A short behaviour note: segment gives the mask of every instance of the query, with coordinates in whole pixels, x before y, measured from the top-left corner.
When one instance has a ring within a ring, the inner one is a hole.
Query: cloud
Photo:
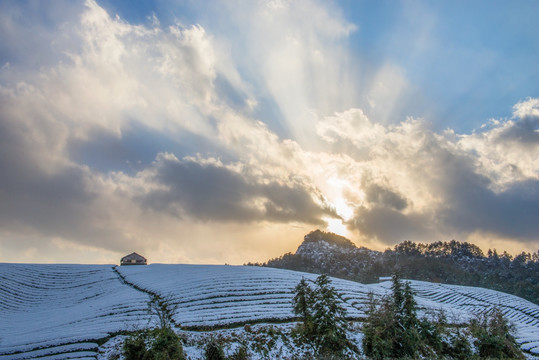
[[[113,251],[139,246],[147,246],[149,237],[141,222],[142,210],[120,188],[124,183],[114,181],[123,177],[114,175],[116,170],[124,170],[126,157],[129,161],[146,160],[141,166],[147,166],[162,148],[149,146],[136,148],[128,142],[145,138],[151,131],[160,140],[173,137],[173,150],[192,151],[193,146],[210,143],[215,134],[214,120],[207,116],[206,108],[212,109],[215,98],[213,90],[215,55],[211,50],[211,42],[202,28],[175,25],[163,30],[155,21],[146,25],[131,25],[117,17],[113,18],[93,1],[87,1],[82,8],[77,4],[77,14],[58,27],[41,27],[39,20],[32,31],[9,31],[11,43],[24,43],[40,30],[44,38],[58,40],[70,37],[70,41],[56,41],[57,52],[47,52],[48,60],[36,67],[33,63],[18,62],[2,68],[0,76],[1,129],[0,180],[0,212],[2,216],[2,243],[15,238],[41,238],[43,248],[63,240]],[[22,47],[10,52],[19,57],[29,58],[33,51]],[[9,19],[2,17],[2,27],[20,28],[25,22],[7,23]],[[25,12],[25,4],[12,4],[13,11]],[[125,153],[119,155],[116,149],[123,149]],[[190,142],[181,143],[188,135]]]
[[[365,190],[366,197],[366,201],[371,204],[379,205],[383,207],[391,208],[398,211],[401,211],[405,209],[407,205],[406,199],[402,196],[392,191],[377,184],[369,184]]]
[[[479,232],[536,244],[539,226],[532,216],[539,211],[539,200],[536,151],[535,142],[537,113],[536,99],[530,99],[516,105],[514,117],[506,121],[492,122],[491,128],[469,135],[458,135],[449,130],[442,134],[434,133],[423,120],[409,119],[397,125],[384,126],[372,123],[361,110],[350,110],[322,120],[317,126],[319,134],[334,145],[344,141],[355,145],[348,152],[361,184],[356,188],[362,196],[351,197],[349,202],[356,209],[354,217],[349,222],[349,227],[358,230],[365,240],[376,239],[384,243],[392,244],[402,241],[404,237],[427,240],[451,236],[463,238]]]
[[[322,195],[317,199],[313,198],[312,189],[308,189],[302,184],[287,185],[276,182],[259,183],[257,179],[237,171],[234,167],[227,167],[215,160],[210,159],[203,161],[192,159],[179,160],[171,154],[159,154],[153,167],[141,174],[145,182],[153,182],[152,190],[139,197],[143,207],[168,212],[177,217],[189,216],[202,221],[218,221],[251,222],[255,221],[300,222],[322,225],[321,216],[337,216],[323,202]]]
[[[4,116],[0,116],[0,167],[2,171],[0,177],[0,227],[9,234],[7,238],[16,237],[21,234],[26,234],[32,238],[40,237],[47,238],[59,237],[97,246],[103,246],[107,244],[112,248],[118,248],[125,239],[111,221],[106,220],[105,211],[100,210],[102,198],[107,191],[96,174],[92,174],[87,167],[68,162],[60,158],[53,149],[48,149],[49,142],[55,139],[54,125],[47,129],[47,123],[41,124],[43,128],[29,128],[23,123],[14,124]],[[41,142],[37,139],[40,135],[45,139]],[[39,132],[44,128],[49,134]],[[110,243],[110,239],[115,239],[115,243]]]
[[[432,223],[433,219],[427,214],[414,213],[410,214],[405,214],[390,207],[378,206],[365,207],[361,206],[355,209],[354,217],[348,224],[360,232],[365,241],[370,242],[374,242],[379,241],[386,246],[396,244],[406,240],[416,241],[419,239],[427,239],[436,230],[432,228]]]
[[[509,142],[517,145],[534,148],[539,147],[539,99],[528,99],[527,101],[521,102],[514,106],[514,113],[513,120],[508,121],[500,128],[495,136],[495,141],[499,143],[504,143]]]
[[[248,116],[249,110],[237,106],[242,100],[253,105],[254,100],[223,46],[200,25],[183,25],[177,22],[165,27],[154,18],[144,25],[134,25],[109,14],[95,2],[89,0],[60,27],[47,28],[43,36],[52,39],[70,39],[57,43],[58,53],[52,52],[45,66],[21,63],[1,69],[0,98],[2,106],[0,167],[5,170],[0,175],[2,244],[16,238],[33,247],[41,241],[41,248],[49,251],[68,242],[81,249],[87,245],[110,254],[138,247],[146,250],[156,248],[155,242],[162,242],[164,247],[177,248],[188,240],[175,240],[173,234],[184,232],[196,222],[212,223],[212,227],[226,229],[228,224],[256,224],[274,228],[278,224],[324,226],[323,217],[337,217],[320,191],[306,176],[303,152],[293,140],[281,140],[261,122]],[[196,157],[198,153],[219,155],[228,165],[209,156]],[[17,41],[22,42],[33,32],[22,32]],[[31,56],[23,48],[18,56]],[[212,242],[209,238],[197,240],[203,243]]]
[[[491,120],[490,124],[485,124],[480,130],[468,135],[460,135],[458,141],[459,147],[464,151],[476,154],[476,160],[480,162],[477,170],[492,181],[491,188],[496,191],[502,191],[513,184],[530,179],[537,179],[537,170],[539,166],[539,160],[535,154],[539,148],[538,130],[539,122],[539,99],[530,98],[515,105],[513,115],[510,119],[500,120]]]
[[[348,48],[347,39],[356,29],[333,4],[315,1],[249,2],[240,7],[228,2],[210,11],[210,19],[220,19],[213,27],[203,23],[185,24],[175,20],[164,25],[153,15],[145,24],[130,23],[106,11],[95,1],[52,7],[41,17],[38,5],[13,2],[0,16],[2,60],[0,75],[0,261],[37,260],[41,250],[45,258],[66,261],[62,254],[90,251],[106,261],[135,248],[167,261],[208,262],[262,260],[291,250],[311,228],[324,226],[329,219],[347,223],[353,239],[386,245],[404,240],[430,240],[474,236],[512,237],[522,244],[533,243],[538,230],[532,215],[538,211],[537,98],[515,104],[513,117],[496,121],[470,134],[456,134],[453,130],[437,133],[422,119],[392,119],[393,108],[400,106],[409,85],[403,71],[393,64],[382,65],[359,87],[355,84],[357,65]]]
[[[302,146],[310,145],[318,140],[314,135],[314,126],[317,116],[330,114],[337,109],[343,109],[352,106],[357,97],[356,84],[350,74],[356,71],[356,62],[350,56],[348,41],[350,35],[357,29],[356,25],[347,21],[343,13],[333,4],[316,0],[314,1],[261,1],[246,3],[239,3],[224,1],[218,7],[204,10],[212,14],[208,26],[213,28],[216,42],[228,43],[230,38],[236,39],[230,46],[231,57],[241,71],[241,75],[252,84],[252,93],[261,100],[261,108],[275,116],[269,117],[263,113],[254,111],[273,129],[279,129],[285,137],[294,139]],[[235,26],[231,27],[227,21],[223,26],[221,21],[212,21],[224,17],[230,20]]]

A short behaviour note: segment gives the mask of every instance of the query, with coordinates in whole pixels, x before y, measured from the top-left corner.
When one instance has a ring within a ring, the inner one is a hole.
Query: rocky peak
[[[296,255],[309,256],[333,253],[342,253],[357,250],[357,247],[348,239],[342,236],[333,233],[317,230],[305,235],[303,243],[299,246],[296,252]]]

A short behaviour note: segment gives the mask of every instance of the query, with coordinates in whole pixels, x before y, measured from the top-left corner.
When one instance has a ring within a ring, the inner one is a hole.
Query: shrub
[[[479,352],[479,357],[494,358],[524,359],[525,358],[516,341],[513,335],[514,329],[504,317],[499,308],[495,307],[490,312],[480,314],[470,321],[470,329],[473,336],[475,338],[474,343]]]
[[[175,332],[169,328],[155,329],[138,332],[127,338],[124,343],[123,350],[124,356],[126,360],[174,360],[181,360],[185,359],[181,340]]]
[[[126,338],[123,347],[123,353],[126,360],[144,360],[146,352],[147,352],[146,345],[146,337],[145,332],[139,332]]]
[[[208,360],[224,360],[226,359],[223,348],[219,343],[214,340],[210,340],[210,342],[206,345],[205,352],[205,359]]]
[[[246,346],[242,346],[238,347],[231,357],[231,360],[245,360],[249,359],[249,358]]]

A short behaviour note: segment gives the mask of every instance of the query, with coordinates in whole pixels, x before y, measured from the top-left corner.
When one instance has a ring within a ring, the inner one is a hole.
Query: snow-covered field
[[[50,355],[50,359],[85,358],[95,358],[97,346],[96,341],[118,331],[145,327],[150,319],[146,311],[149,296],[121,282],[111,265],[48,265],[26,264],[0,264],[0,359],[23,359]]]
[[[287,321],[293,317],[291,305],[292,291],[302,277],[314,280],[316,275],[271,268],[217,265],[160,265],[118,267],[99,265],[60,265],[0,264],[0,359],[48,358],[52,359],[93,358],[97,356],[97,343],[120,331],[138,329],[149,325],[150,319],[146,308],[152,292],[176,305],[173,316],[175,323],[184,328],[211,326],[221,327],[259,322]],[[516,326],[518,340],[526,350],[539,354],[539,306],[514,296],[486,289],[411,281],[418,304],[425,309],[444,309],[454,321],[466,321],[468,316],[498,305]],[[390,283],[366,285],[333,278],[333,284],[343,296],[349,316],[359,318],[363,316],[363,306],[370,291],[380,296],[388,291]]]

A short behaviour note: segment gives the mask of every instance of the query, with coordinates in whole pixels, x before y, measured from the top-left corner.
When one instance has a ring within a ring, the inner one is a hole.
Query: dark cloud
[[[170,134],[157,131],[133,120],[122,129],[121,135],[114,133],[107,129],[96,126],[89,130],[84,138],[70,138],[67,147],[70,159],[77,163],[86,165],[93,169],[106,174],[111,171],[121,171],[130,175],[134,175],[138,172],[151,165],[158,153],[168,151],[176,154],[189,155],[194,155],[202,148],[209,153],[219,153],[221,159],[236,160],[227,150],[199,135],[183,130],[181,134]]]
[[[139,198],[141,204],[157,211],[166,211],[179,217],[185,214],[201,220],[233,221],[244,222],[263,220],[279,222],[292,222],[297,221],[315,224],[323,224],[322,216],[335,216],[334,212],[316,203],[310,191],[301,185],[288,186],[273,182],[261,184],[225,167],[213,164],[201,164],[197,162],[187,160],[181,161],[160,156],[156,164],[156,172],[151,179],[167,188],[152,191]]]
[[[497,192],[491,189],[491,180],[485,176],[477,172],[473,158],[465,155],[454,154],[447,150],[439,148],[431,153],[436,157],[435,164],[437,170],[441,175],[438,179],[437,189],[444,200],[442,206],[436,209],[436,217],[447,227],[455,231],[469,232],[482,231],[529,241],[537,241],[537,234],[539,234],[539,222],[536,217],[539,212],[539,181],[530,179],[525,181],[512,183],[503,191]]]
[[[496,142],[514,142],[526,146],[535,146],[539,145],[539,116],[527,115],[514,122],[509,126],[503,129],[503,131],[496,137]]]
[[[360,207],[356,210],[354,219],[348,225],[358,230],[363,234],[380,240],[389,244],[393,244],[408,239],[414,240],[414,236],[420,239],[447,234],[464,234],[479,231],[528,242],[537,241],[539,232],[539,181],[534,179],[513,183],[503,191],[497,192],[491,189],[491,180],[478,172],[473,158],[467,154],[456,154],[446,148],[440,143],[428,141],[420,151],[428,158],[427,164],[421,173],[414,175],[427,179],[429,191],[442,199],[439,205],[434,204],[423,212],[405,211],[407,203],[403,197],[376,184],[363,183],[369,205]]]
[[[476,175],[479,179],[471,177],[456,180],[463,186],[458,190],[448,194],[447,201],[444,207],[438,212],[438,216],[449,226],[467,232],[477,231],[477,230],[528,241],[537,241],[539,232],[539,180],[529,180],[518,183],[513,183],[509,189],[499,193],[493,191],[486,187],[480,176]]]
[[[372,208],[360,207],[356,209],[354,217],[347,225],[353,229],[356,229],[369,238],[377,239],[389,245],[393,245],[401,242],[404,240],[413,240],[425,238],[433,230],[429,228],[432,224],[432,220],[427,215],[415,213],[405,214],[390,207],[373,206]]]
[[[120,231],[110,224],[105,214],[91,207],[99,194],[92,190],[92,176],[85,168],[74,165],[55,165],[47,163],[48,157],[43,155],[49,149],[41,149],[32,139],[32,130],[23,124],[11,122],[0,116],[0,184],[0,226],[4,232],[23,233],[35,233],[37,237],[44,239],[48,237],[61,237],[85,244],[115,248],[125,240]]]
[[[366,199],[369,203],[378,205],[400,211],[404,210],[407,206],[407,201],[404,197],[397,193],[389,189],[383,187],[377,184],[372,184],[367,187],[365,191],[366,195]]]

